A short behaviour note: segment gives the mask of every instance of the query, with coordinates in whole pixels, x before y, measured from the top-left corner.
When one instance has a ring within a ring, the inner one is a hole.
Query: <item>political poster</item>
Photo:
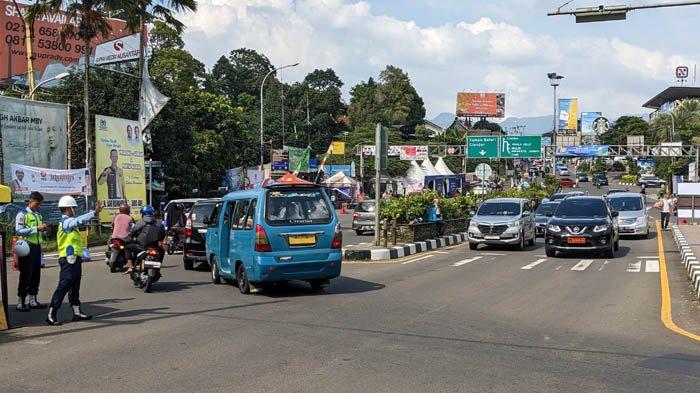
[[[25,100],[0,96],[0,129],[2,133],[3,144],[1,153],[4,158],[4,179],[12,179],[12,171],[11,164],[15,164],[54,169],[66,169],[67,125],[67,108],[65,104],[59,104]]]
[[[400,153],[400,159],[409,161],[420,160],[428,160],[428,146],[401,146]]]
[[[594,123],[598,118],[602,116],[602,112],[581,112],[581,131],[582,135],[587,136],[596,135],[596,130],[594,127]]]
[[[123,203],[129,204],[135,219],[140,219],[138,212],[146,203],[146,184],[143,145],[139,128],[138,121],[111,117],[100,115],[95,116],[97,196],[102,203],[104,208],[100,214],[100,221],[105,222],[111,222],[112,218],[117,214],[119,205]]]
[[[16,164],[12,164],[12,181],[11,185],[13,194],[23,195],[27,195],[35,191],[45,194],[66,195],[76,195],[85,194],[87,190],[87,180],[89,176],[88,170],[84,168],[80,169],[71,169],[65,170],[45,168],[41,168]]]
[[[559,114],[558,118],[560,130],[577,130],[578,114],[578,98],[563,98],[558,100],[558,108]]]

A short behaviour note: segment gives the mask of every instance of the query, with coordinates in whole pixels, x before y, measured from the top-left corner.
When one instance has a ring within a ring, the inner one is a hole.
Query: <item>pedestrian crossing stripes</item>
[[[638,273],[642,272],[651,273],[660,273],[659,260],[648,259],[644,258],[620,265],[614,261],[602,260],[584,259],[574,262],[568,262],[557,259],[552,259],[540,258],[519,268],[522,270],[535,270],[552,269],[557,271],[566,270],[577,272],[594,271],[602,272],[605,271],[622,271],[632,273]],[[572,267],[571,263],[574,263]]]
[[[595,260],[582,260],[570,269],[573,271],[583,271],[587,269],[594,261]]]
[[[547,259],[538,259],[538,260],[522,267],[521,269],[524,270],[530,270],[542,263],[547,261]]]

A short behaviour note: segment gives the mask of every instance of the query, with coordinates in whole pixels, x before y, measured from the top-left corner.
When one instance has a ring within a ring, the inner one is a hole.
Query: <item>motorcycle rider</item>
[[[165,237],[165,231],[162,225],[158,224],[154,216],[155,211],[152,206],[146,205],[141,210],[141,220],[134,225],[130,232],[130,236],[137,238],[136,242],[132,242],[126,246],[128,253],[127,269],[126,274],[131,273],[134,266],[134,258],[148,247],[158,247],[162,257],[163,249],[159,246]]]
[[[113,239],[119,239],[127,243],[130,239],[129,234],[133,220],[130,214],[130,207],[124,203],[119,206],[119,213],[114,218],[112,223],[113,231],[111,237]]]

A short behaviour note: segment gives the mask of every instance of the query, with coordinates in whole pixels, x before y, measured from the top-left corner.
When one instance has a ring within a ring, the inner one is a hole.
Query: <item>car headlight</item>
[[[548,230],[556,233],[561,232],[561,228],[557,225],[550,224],[549,226],[548,224]]]
[[[646,223],[647,221],[647,217],[645,216],[641,216],[636,219],[636,223],[642,224],[640,223]]]
[[[597,233],[604,232],[608,230],[608,226],[606,225],[598,225],[594,227],[593,232]]]

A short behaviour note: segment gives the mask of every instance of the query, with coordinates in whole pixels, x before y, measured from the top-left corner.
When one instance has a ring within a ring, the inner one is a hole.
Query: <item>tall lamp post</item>
[[[557,143],[557,135],[559,130],[558,113],[558,103],[557,88],[564,77],[555,73],[547,73],[548,77],[550,81],[550,84],[553,88],[554,95],[553,96],[553,134],[552,139],[555,153],[552,158],[552,167],[553,171],[552,174],[555,174],[555,169],[556,167],[555,162]]]
[[[33,100],[33,97],[36,91],[40,87],[48,83],[58,80],[60,80],[71,75],[67,72],[63,72],[53,77],[43,81],[36,85],[29,93],[27,97],[28,99]]]
[[[264,170],[264,143],[263,139],[264,131],[264,106],[263,91],[266,80],[269,76],[277,71],[287,68],[295,67],[299,65],[299,62],[294,64],[287,65],[280,67],[276,68],[267,73],[263,79],[261,84],[260,91],[260,170]]]

